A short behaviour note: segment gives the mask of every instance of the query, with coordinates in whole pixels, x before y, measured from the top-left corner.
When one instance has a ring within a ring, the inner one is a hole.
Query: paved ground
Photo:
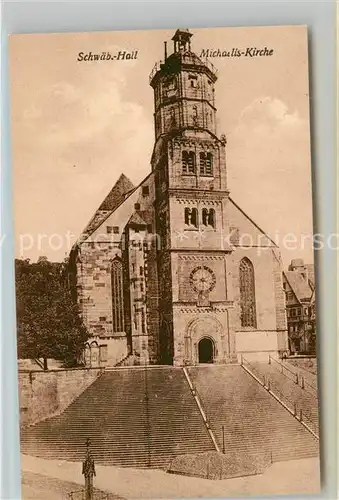
[[[58,479],[30,472],[23,471],[21,485],[22,485],[21,492],[22,495],[21,500],[64,500],[68,499],[68,493],[78,491],[80,487],[79,484]],[[108,500],[123,500],[116,496],[116,495],[110,494]]]
[[[275,463],[262,475],[225,480],[209,480],[168,474],[159,470],[146,470],[100,466],[96,466],[95,486],[105,491],[109,491],[120,497],[132,500],[190,498],[210,498],[244,496],[280,495],[315,494],[320,491],[319,459],[307,459],[303,460]],[[41,459],[22,454],[21,461],[21,466],[24,473],[30,472],[68,482],[83,484],[83,480],[80,463]],[[50,495],[43,495],[42,500],[59,500],[64,498]],[[39,496],[24,496],[23,500],[37,499],[41,500]],[[40,486],[45,489],[49,484]],[[52,494],[57,494],[54,489]]]

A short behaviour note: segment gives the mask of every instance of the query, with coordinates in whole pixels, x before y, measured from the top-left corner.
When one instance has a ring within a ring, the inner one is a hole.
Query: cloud
[[[288,106],[282,101],[276,98],[265,97],[254,100],[251,104],[244,108],[240,115],[238,126],[239,128],[252,126],[256,131],[264,131],[268,128],[272,129],[281,128],[289,128],[298,127],[302,121],[297,111],[289,112]]]
[[[18,232],[26,233],[28,227],[31,232],[63,233],[66,229],[79,234],[119,176],[123,171],[136,184],[150,169],[149,162],[153,138],[153,128],[152,115],[140,104],[123,96],[127,70],[121,70],[116,66],[109,70],[98,65],[97,71],[88,71],[84,64],[70,81],[61,81],[42,87],[26,112],[22,112],[20,118],[20,128],[24,132],[17,136],[15,166],[16,171],[15,204],[21,212],[25,210],[25,227],[19,223],[17,227]]]

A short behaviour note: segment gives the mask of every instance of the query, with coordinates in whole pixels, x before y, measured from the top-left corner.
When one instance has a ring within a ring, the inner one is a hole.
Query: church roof
[[[92,218],[87,225],[83,232],[83,234],[88,236],[94,232],[107,217],[111,213],[121,204],[129,193],[135,189],[135,188],[131,181],[122,173],[119,178],[113,187],[99,207]]]
[[[260,227],[254,221],[245,211],[241,209],[239,205],[229,196],[229,200],[233,205],[257,230],[267,238],[267,240],[271,242],[274,247],[278,248],[278,246],[276,242]]]
[[[121,174],[118,180],[104,200],[100,206],[98,210],[105,210],[114,211],[124,198],[126,193],[130,191],[135,187],[131,181],[123,174]]]
[[[291,271],[285,271],[284,273],[286,278],[296,297],[299,302],[302,302],[306,300],[310,300],[312,298],[313,292],[308,282],[299,272]]]

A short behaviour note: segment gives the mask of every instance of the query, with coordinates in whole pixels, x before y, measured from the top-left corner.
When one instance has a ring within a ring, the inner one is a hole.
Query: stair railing
[[[299,379],[298,374],[293,371],[284,365],[274,358],[269,354],[269,364],[273,365],[276,368],[280,370],[283,375],[290,379],[296,384],[298,385],[299,381]]]
[[[306,378],[299,373],[301,372],[296,372],[285,366],[280,362],[276,359],[269,355],[269,364],[275,365],[274,367],[278,366],[282,374],[294,381],[295,384],[300,386],[301,388],[310,393],[311,396],[317,398],[317,389],[315,388],[304,379]]]
[[[317,397],[317,388],[313,386],[313,385],[306,381],[304,376],[302,375],[300,375],[301,385],[301,387],[307,391],[308,392],[314,397]]]
[[[318,422],[315,422],[311,414],[303,409],[297,402],[290,399],[280,391],[268,376],[263,375],[247,360],[241,355],[241,365],[245,371],[246,371],[267,390],[267,392],[271,395],[295,418],[315,437],[319,440],[319,431]]]
[[[192,394],[195,400],[206,427],[215,448],[217,452],[220,452],[220,449],[216,439],[210,425],[205,411],[203,407],[202,399],[198,392],[196,388],[193,384],[188,373],[187,369],[183,366],[183,371],[186,379],[190,388]]]
[[[318,438],[319,432],[319,428],[318,421],[314,419],[311,413],[308,409],[304,408],[304,406],[298,402],[287,397],[267,375],[266,380],[267,378],[266,388],[269,392],[276,395],[282,401],[283,401],[290,410],[291,412],[293,409],[293,414],[300,422],[304,422],[312,431]]]
[[[247,371],[249,371],[252,376],[264,387],[265,387],[266,383],[266,377],[258,370],[257,370],[255,366],[246,359],[244,358],[242,354],[241,355],[241,360],[240,365]]]

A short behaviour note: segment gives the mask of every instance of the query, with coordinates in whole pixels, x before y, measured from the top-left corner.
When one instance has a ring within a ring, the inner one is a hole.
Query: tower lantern
[[[155,117],[155,135],[157,140],[161,137],[180,134],[184,131],[203,131],[216,138],[216,112],[214,96],[214,85],[217,79],[217,71],[209,61],[203,60],[191,50],[191,40],[192,34],[186,29],[178,29],[172,38],[174,45],[172,54],[167,54],[167,47],[165,43],[165,57],[163,61],[155,65],[150,76],[150,84],[154,90]]]
[[[178,29],[175,33],[172,39],[174,43],[174,52],[186,52],[191,50],[190,41],[190,39],[192,36],[188,29]]]

